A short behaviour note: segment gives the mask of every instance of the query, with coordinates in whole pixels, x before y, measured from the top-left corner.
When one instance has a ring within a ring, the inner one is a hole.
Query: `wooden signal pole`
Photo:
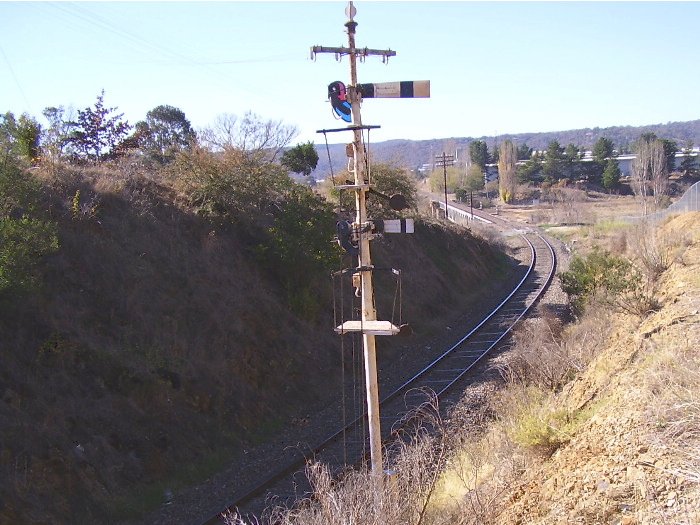
[[[367,222],[366,209],[366,200],[369,188],[368,174],[366,174],[365,150],[362,141],[362,125],[357,77],[357,59],[355,43],[355,32],[357,25],[353,18],[355,13],[353,5],[350,1],[348,11],[349,20],[345,24],[348,36],[351,84],[348,90],[352,113],[353,123],[355,127],[353,144],[356,193],[356,221],[361,231]],[[381,482],[383,467],[381,444],[381,432],[379,412],[379,401],[375,335],[363,333],[364,362],[371,462],[371,468],[377,482]],[[375,306],[372,274],[372,270],[364,270],[360,272],[361,284],[362,321],[372,321],[377,319]],[[359,251],[359,268],[371,268],[371,259],[369,237],[368,233],[360,233]]]
[[[321,53],[332,53],[338,56],[349,55],[351,85],[347,88],[348,97],[351,107],[353,125],[348,128],[353,130],[354,139],[352,145],[354,157],[353,163],[355,184],[352,188],[356,196],[356,229],[360,231],[358,269],[360,270],[362,323],[371,326],[371,322],[377,320],[374,299],[370,247],[371,232],[367,230],[366,198],[369,191],[369,183],[366,171],[365,151],[362,139],[362,124],[360,106],[361,100],[357,78],[357,56],[380,55],[386,60],[389,56],[395,56],[396,52],[389,50],[356,49],[355,36],[357,24],[354,20],[356,12],[353,2],[349,2],[345,12],[349,19],[345,24],[348,36],[348,48],[333,48],[318,46],[312,47],[312,54]],[[363,341],[367,407],[372,473],[380,484],[383,468],[379,411],[378,378],[377,371],[375,334],[362,330]]]
[[[401,330],[388,321],[378,321],[375,307],[370,248],[370,242],[374,237],[372,225],[367,216],[366,201],[370,188],[366,154],[362,138],[362,130],[378,127],[362,125],[360,105],[364,94],[369,98],[420,98],[429,97],[430,89],[429,81],[411,81],[360,85],[357,78],[357,57],[380,56],[386,61],[397,52],[390,50],[379,50],[356,47],[355,36],[357,24],[354,20],[356,10],[351,0],[345,11],[348,20],[345,24],[348,36],[348,47],[333,47],[313,46],[311,50],[312,57],[319,53],[331,53],[339,57],[348,54],[350,63],[350,84],[347,88],[347,100],[351,104],[352,125],[342,130],[352,130],[354,138],[352,144],[354,184],[339,186],[339,189],[354,190],[356,198],[356,219],[352,227],[358,242],[358,266],[354,272],[360,276],[361,306],[361,321],[346,321],[335,330],[342,335],[349,331],[361,332],[363,339],[367,413],[368,419],[372,475],[381,487],[383,470],[375,336],[380,335],[395,335]],[[320,131],[342,131],[336,129]]]

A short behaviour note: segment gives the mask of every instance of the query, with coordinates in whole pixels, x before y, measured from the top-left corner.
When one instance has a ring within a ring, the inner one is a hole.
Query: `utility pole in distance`
[[[436,161],[435,165],[438,167],[443,167],[444,179],[444,185],[445,207],[445,219],[448,220],[448,204],[447,177],[447,166],[453,166],[455,161],[453,155],[446,155],[444,151],[442,154],[435,157]]]
[[[487,167],[484,171],[484,186],[486,194],[486,198],[488,202],[489,199],[489,194],[487,185],[488,183],[488,169]]]

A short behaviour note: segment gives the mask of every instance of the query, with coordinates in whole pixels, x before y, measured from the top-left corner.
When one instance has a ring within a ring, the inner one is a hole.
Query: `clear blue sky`
[[[372,136],[372,140],[441,138],[662,123],[700,118],[700,45],[700,2],[356,2],[357,45],[398,52],[385,66],[379,58],[369,58],[359,69],[359,82],[377,82],[430,79],[431,99],[399,100],[365,100],[362,109],[364,123],[382,125]],[[349,63],[324,54],[311,62],[308,49],[313,45],[346,46],[344,2],[0,2],[0,112],[29,113],[44,123],[41,113],[45,107],[62,105],[81,109],[92,105],[103,88],[107,106],[117,106],[131,124],[144,119],[148,110],[165,103],[182,109],[196,129],[210,125],[219,113],[242,115],[247,111],[297,126],[301,132],[294,142],[322,139],[314,130],[342,126],[333,117],[326,96],[327,84],[335,80],[349,81]],[[344,142],[349,138],[336,135],[330,142]]]

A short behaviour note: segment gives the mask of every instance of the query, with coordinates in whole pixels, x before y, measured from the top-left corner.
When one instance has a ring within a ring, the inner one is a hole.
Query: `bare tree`
[[[656,140],[651,144],[650,159],[650,170],[655,206],[659,209],[661,202],[661,198],[668,192],[669,178],[668,165],[664,148],[664,143],[660,140]]]
[[[517,160],[517,149],[514,143],[510,140],[506,140],[500,145],[499,150],[498,170],[499,174],[499,193],[502,200],[506,203],[511,203],[515,195],[516,183],[516,171],[515,167]]]
[[[222,114],[218,116],[212,127],[203,130],[200,135],[203,144],[214,151],[222,151],[230,149],[238,149],[261,160],[273,161],[298,133],[297,127],[284,125],[281,121],[263,120],[260,116],[248,111],[241,120],[233,114]]]
[[[635,194],[642,199],[643,207],[643,214],[647,215],[647,196],[649,191],[650,165],[648,161],[649,153],[649,143],[645,141],[640,141],[637,150],[637,154],[632,163],[632,188]]]
[[[202,144],[212,150],[217,151],[221,151],[229,149],[233,149],[236,147],[237,125],[238,117],[230,113],[222,113],[217,116],[213,124],[209,127],[202,130],[198,133]]]
[[[660,204],[661,197],[665,194],[668,188],[668,174],[666,158],[662,141],[657,139],[646,140],[643,136],[637,147],[637,155],[632,164],[632,187],[635,194],[641,197],[643,202],[643,212],[645,216],[648,212],[647,207],[647,198],[650,191],[654,194],[654,201],[657,206]]]

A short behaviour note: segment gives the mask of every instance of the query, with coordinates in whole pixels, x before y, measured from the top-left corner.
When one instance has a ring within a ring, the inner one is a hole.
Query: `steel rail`
[[[508,295],[496,307],[465,335],[422,369],[380,400],[383,409],[401,395],[409,391],[420,387],[419,380],[436,371],[437,364],[444,362],[472,339],[490,322],[495,323],[498,330],[496,339],[492,341],[481,341],[488,346],[479,349],[469,350],[475,355],[469,355],[469,364],[452,369],[457,373],[454,377],[446,379],[447,383],[435,392],[438,397],[442,396],[475,367],[512,332],[515,327],[528,313],[544,292],[554,276],[556,264],[556,256],[550,244],[537,232],[533,231],[519,234],[530,249],[530,263],[523,277]],[[294,460],[261,482],[249,487],[236,496],[233,502],[205,521],[205,525],[222,523],[221,514],[232,509],[239,509],[269,491],[269,489],[302,469],[310,458],[318,457],[323,451],[338,443],[341,437],[360,428],[365,416],[364,412],[346,425],[322,440],[305,454]],[[518,315],[507,315],[499,321],[496,317],[510,303],[514,301],[515,296],[523,291],[527,291],[524,307],[518,307]],[[528,291],[528,284],[536,280],[538,276],[533,277],[536,265],[542,259],[550,259],[545,278],[534,290]],[[527,235],[534,235],[537,243],[542,242],[546,250],[546,256],[538,255],[537,250]],[[443,382],[443,380],[433,380],[433,382]],[[401,416],[396,416],[396,421],[400,420]]]
[[[481,361],[482,358],[486,355],[511,333],[517,324],[529,313],[531,309],[539,300],[548,287],[552,280],[556,269],[556,256],[552,246],[539,233],[535,232],[535,235],[541,239],[549,251],[552,262],[545,281],[538,291],[535,298],[528,304],[511,325],[472,363],[466,368],[446,386],[443,389],[436,393],[438,397],[445,393],[448,390]],[[456,348],[457,344],[450,351]]]

